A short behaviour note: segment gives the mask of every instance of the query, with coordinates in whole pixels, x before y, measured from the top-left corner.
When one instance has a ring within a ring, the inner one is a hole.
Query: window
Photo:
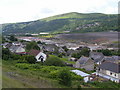
[[[116,74],[115,75],[116,77]]]
[[[98,70],[100,71],[100,67]]]
[[[112,73],[109,74],[112,75]]]

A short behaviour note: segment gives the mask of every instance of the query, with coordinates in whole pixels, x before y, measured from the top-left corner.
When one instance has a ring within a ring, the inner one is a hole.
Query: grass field
[[[12,63],[8,61],[3,61],[3,74],[2,76],[3,82],[2,84],[3,88],[50,88],[57,87],[55,88],[60,87],[61,87],[59,84],[58,85],[56,80],[52,80],[48,78],[42,77],[38,74],[40,73],[35,71],[30,70],[26,70],[20,69],[16,67],[15,66],[15,62],[12,62]],[[12,80],[12,84],[11,82]]]
[[[65,86],[58,83],[58,78],[56,78],[57,72],[58,72],[64,68],[69,69],[67,70],[71,70],[74,69],[70,67],[66,67],[50,66],[45,66],[38,63],[36,64],[20,63],[16,63],[16,60],[8,61],[3,60],[2,71],[3,69],[2,76],[2,87],[5,88],[78,88],[78,86],[81,86],[83,88],[120,88],[120,85],[116,83],[110,81],[108,82],[95,82],[85,83],[80,79],[82,78],[74,74],[71,74],[75,76],[74,77],[72,80],[72,85],[70,86]]]

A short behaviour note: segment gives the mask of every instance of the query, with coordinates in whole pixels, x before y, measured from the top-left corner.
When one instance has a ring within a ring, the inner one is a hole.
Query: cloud
[[[50,9],[46,8],[42,8],[41,11],[41,13],[48,14],[49,13],[53,13],[54,11]]]
[[[4,23],[19,22],[35,20],[42,18],[43,18],[59,14],[71,12],[88,13],[98,12],[99,13],[107,13],[111,14],[113,13],[117,13],[118,4],[118,0],[0,0],[0,16],[1,18],[0,23]]]

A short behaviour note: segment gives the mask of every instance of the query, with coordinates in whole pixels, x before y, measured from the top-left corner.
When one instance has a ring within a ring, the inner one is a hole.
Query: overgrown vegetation
[[[26,50],[37,49],[35,50],[40,50],[40,48],[35,41],[31,42],[27,42],[29,43],[26,45]]]
[[[75,58],[79,58],[78,59],[82,56],[84,56],[88,57],[90,52],[90,49],[86,48],[83,48],[80,52],[76,53],[73,53],[71,56]]]
[[[103,50],[98,50],[96,51],[101,52],[106,56],[114,56],[112,55],[120,56],[120,50],[112,50],[104,49],[106,50],[101,49]]]
[[[65,65],[61,59],[56,56],[50,55],[52,56],[48,57],[44,64],[50,66],[65,66]]]

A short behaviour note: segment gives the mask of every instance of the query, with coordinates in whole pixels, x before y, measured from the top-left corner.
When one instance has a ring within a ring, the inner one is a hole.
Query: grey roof
[[[76,74],[81,76],[84,77],[88,76],[90,75],[82,71],[78,70],[70,70],[75,73],[76,73]]]
[[[78,58],[78,62],[81,64],[85,64],[90,58],[82,56],[79,60]]]
[[[116,73],[120,73],[120,62],[119,64],[111,62],[106,62],[108,61],[104,62],[98,67],[101,69],[108,70]]]
[[[42,47],[44,50],[51,51],[58,50],[58,47],[54,44],[45,44],[47,45],[43,45]]]
[[[15,45],[13,45],[8,49],[12,52],[16,52],[16,50],[21,46]]]
[[[68,54],[78,53],[80,51],[76,50],[70,49],[67,51],[67,55]]]
[[[120,56],[105,56],[104,59],[105,61],[109,61],[114,62],[120,60]]]
[[[104,56],[102,53],[98,52],[90,52],[90,58],[91,58],[95,61],[93,62],[98,62],[102,60],[103,60]]]

